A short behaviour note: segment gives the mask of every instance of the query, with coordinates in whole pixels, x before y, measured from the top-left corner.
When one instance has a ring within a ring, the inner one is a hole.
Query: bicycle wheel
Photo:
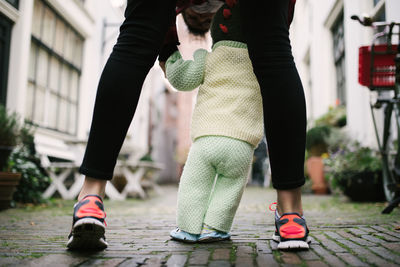
[[[400,196],[400,186],[399,188],[400,182],[400,153],[398,153],[397,141],[393,142],[388,142],[387,147],[387,151],[386,155],[382,155],[382,165],[383,183],[384,193],[387,201],[391,201]]]
[[[395,183],[393,178],[392,177],[393,173],[387,165],[387,164],[384,163],[383,170],[382,169],[383,183],[383,187],[386,200],[390,202],[391,201],[395,199],[398,195],[398,194],[395,189]]]

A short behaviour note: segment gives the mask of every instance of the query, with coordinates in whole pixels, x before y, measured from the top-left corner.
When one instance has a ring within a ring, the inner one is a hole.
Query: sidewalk
[[[309,251],[295,252],[283,252],[276,250],[276,243],[270,239],[274,229],[273,212],[268,211],[268,205],[275,201],[275,194],[273,190],[250,187],[246,190],[232,230],[232,241],[209,244],[182,244],[169,239],[169,231],[175,227],[175,208],[177,187],[163,187],[164,194],[146,201],[132,200],[121,202],[105,202],[108,226],[106,236],[110,245],[107,250],[88,254],[72,253],[66,250],[66,243],[72,220],[72,201],[57,201],[52,207],[40,208],[11,209],[0,213],[0,266],[180,266],[246,266],[400,266],[400,209],[396,209],[389,215],[381,215],[382,203],[357,204],[348,202],[341,198],[305,195],[303,199],[305,212],[313,240]]]

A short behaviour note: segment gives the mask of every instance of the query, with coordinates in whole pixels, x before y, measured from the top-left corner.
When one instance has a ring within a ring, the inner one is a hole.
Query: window
[[[30,55],[28,89],[25,118],[33,123],[43,127],[55,130],[72,135],[76,134],[79,86],[81,70],[83,39],[67,22],[41,0],[35,0],[32,28],[32,41]]]
[[[374,17],[374,21],[386,21],[386,14],[384,6],[383,7],[379,9],[377,13],[376,13]]]
[[[9,53],[11,33],[12,23],[9,19],[4,16],[0,14],[0,103],[6,105],[7,87],[8,74],[9,58]]]
[[[334,51],[333,52],[336,71],[337,96],[337,100],[340,105],[346,105],[346,86],[345,51],[344,28],[343,12],[339,16],[336,22],[332,28],[333,43],[333,47]]]
[[[386,16],[385,7],[383,4],[376,12],[373,16],[373,20],[376,21],[386,21]],[[379,26],[376,28],[374,28],[374,34],[381,32],[385,30],[385,26]],[[377,44],[382,43],[382,44],[386,42],[386,39],[384,38],[380,38],[376,41]]]
[[[18,9],[19,1],[20,0],[6,0],[6,1],[16,8],[17,9]]]

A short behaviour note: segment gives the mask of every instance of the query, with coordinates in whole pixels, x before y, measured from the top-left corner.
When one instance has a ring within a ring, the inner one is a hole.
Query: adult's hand
[[[159,65],[163,71],[164,73],[164,77],[166,77],[166,72],[165,63],[167,62],[163,61],[159,61]]]
[[[175,22],[175,19],[169,28],[165,37],[164,40],[161,50],[159,54],[159,62],[163,61],[165,62],[169,57],[171,55],[177,50],[178,50],[177,45],[178,47],[179,43]]]

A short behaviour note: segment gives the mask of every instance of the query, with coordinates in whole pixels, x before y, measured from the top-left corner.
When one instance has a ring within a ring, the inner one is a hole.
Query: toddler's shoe
[[[203,227],[202,231],[199,237],[198,242],[206,243],[209,242],[214,242],[226,240],[229,240],[231,236],[230,235],[229,233],[219,231],[215,229],[204,224]]]
[[[288,250],[295,249],[308,249],[311,241],[310,237],[308,236],[309,232],[307,227],[305,219],[297,213],[284,213],[280,218],[276,211],[275,222],[276,230],[272,238],[274,241],[279,242],[278,249]]]
[[[179,229],[180,228],[173,229],[170,233],[171,238],[175,240],[187,243],[194,243],[198,241],[199,235],[197,234],[192,234]]]
[[[87,195],[80,201],[74,205],[73,223],[71,232],[68,237],[67,247],[72,250],[84,250],[105,249],[108,245],[105,239],[105,230],[106,224],[105,220],[106,214],[104,211],[104,205],[101,197],[97,195]]]

